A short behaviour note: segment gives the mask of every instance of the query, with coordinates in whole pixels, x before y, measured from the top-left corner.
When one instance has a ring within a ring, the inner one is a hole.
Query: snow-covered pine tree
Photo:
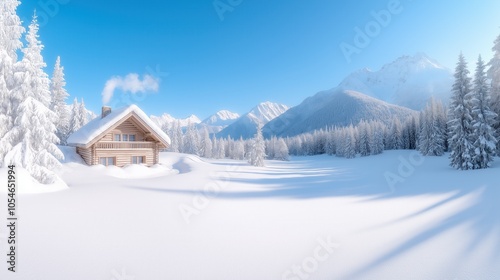
[[[77,98],[74,98],[73,104],[71,106],[70,118],[69,127],[69,134],[73,133],[80,129],[82,125],[80,121],[81,120],[80,113],[80,106],[78,102]]]
[[[78,107],[79,112],[78,116],[79,118],[79,122],[81,125],[82,126],[86,125],[89,121],[89,118],[86,107],[85,106],[84,99],[82,98],[80,103],[79,104],[79,109]]]
[[[439,145],[443,151],[443,153],[448,150],[447,144],[448,134],[447,130],[448,132],[447,124],[448,120],[445,107],[441,101],[442,100],[437,100],[434,102],[435,110],[434,108],[436,119],[436,124],[435,124],[439,129],[437,132],[436,137],[438,137],[438,140],[436,141],[436,145]]]
[[[257,130],[252,142],[252,147],[250,153],[249,163],[254,166],[258,166],[261,167],[265,166],[264,161],[264,160],[266,156],[265,151],[265,142],[262,133],[262,123],[258,122],[257,126]]]
[[[370,147],[369,142],[370,144],[370,136],[371,134],[369,125],[365,121],[361,121],[358,125],[359,135],[359,151],[361,156],[367,156],[371,154]]]
[[[245,143],[243,139],[241,138],[237,141],[235,141],[235,143],[233,153],[233,158],[237,160],[243,160],[245,157]]]
[[[177,123],[173,122],[169,125],[164,125],[162,129],[167,129],[168,133],[169,136],[171,140],[171,144],[168,149],[168,151],[173,152],[179,152],[179,148],[177,140],[176,131],[176,124]]]
[[[418,117],[414,115],[413,115],[409,121],[409,149],[413,150],[417,148],[418,131],[419,129],[417,123],[418,125]]]
[[[216,143],[217,143],[216,150],[215,158],[220,159],[224,159],[225,157],[225,140],[223,138],[219,138],[221,139],[218,139]]]
[[[296,137],[288,138],[288,142],[287,146],[289,147],[289,152],[293,155],[301,155],[303,154],[302,147],[302,141],[300,136],[294,136]]]
[[[204,127],[201,142],[201,150],[200,152],[202,157],[209,158],[213,157],[212,156],[212,141],[210,140],[210,136],[207,127]]]
[[[335,153],[335,145],[336,147],[334,131],[329,131],[326,138],[325,149],[325,153],[329,155],[334,155]],[[293,152],[290,153],[294,154]],[[291,148],[290,149],[291,151]]]
[[[0,166],[2,166],[4,157],[8,150],[12,148],[9,142],[5,137],[6,133],[11,130],[14,124],[15,117],[15,111],[22,99],[18,90],[20,83],[16,76],[18,60],[17,52],[23,45],[21,41],[22,34],[26,32],[16,11],[20,3],[18,0],[3,0],[0,6],[0,97]]]
[[[430,100],[423,111],[421,111],[420,115],[420,119],[421,121],[419,134],[417,150],[424,156],[429,154],[430,148],[430,142],[432,141],[431,136],[431,121],[430,123],[431,118],[429,115],[433,114],[432,113],[430,104],[428,104],[432,101]]]
[[[315,154],[314,143],[314,138],[312,134],[310,133],[304,133],[306,134],[302,134],[302,148],[304,155],[313,155]]]
[[[402,129],[402,125],[400,120],[396,118],[395,117],[392,121],[391,130],[390,128],[389,137],[390,149],[398,150],[403,148],[403,137],[402,133],[403,133]]]
[[[229,134],[226,140],[224,148],[225,152],[225,157],[228,158],[232,158],[232,154],[233,142],[234,142],[230,136]]]
[[[184,148],[184,138],[180,122],[179,120],[176,121],[175,130],[175,135],[177,144],[178,152],[183,153],[185,149]]]
[[[57,116],[56,124],[57,132],[56,134],[60,140],[60,142],[64,145],[66,144],[66,140],[69,135],[69,126],[70,118],[69,113],[66,106],[66,100],[69,95],[65,88],[66,84],[64,76],[64,69],[60,63],[60,57],[58,56],[55,64],[52,79],[51,86],[51,90],[52,98],[50,108]]]
[[[443,120],[444,114],[443,115],[444,110],[441,102],[431,97],[426,107],[423,112],[422,117],[422,122],[421,129],[419,133],[419,144],[418,149],[422,155],[429,156],[441,156],[444,154],[446,137],[445,139],[445,120]]]
[[[488,64],[489,68],[487,72],[488,77],[491,81],[490,92],[491,102],[491,110],[498,115],[494,122],[493,127],[495,131],[497,139],[497,154],[500,154],[500,34],[494,42],[494,45],[492,49],[494,53],[493,57]]]
[[[474,147],[473,160],[474,168],[479,169],[488,168],[493,160],[495,153],[497,140],[495,137],[495,132],[492,126],[497,116],[490,108],[490,102],[489,87],[487,81],[485,70],[485,65],[480,55],[477,62],[471,102],[472,104],[472,113],[473,119],[472,123],[473,129],[472,139]]]
[[[199,155],[199,145],[198,141],[197,132],[194,126],[195,125],[190,122],[189,122],[186,133],[184,136],[184,147],[183,152],[186,153],[190,154]]]
[[[272,136],[271,139],[265,140],[265,152],[267,156],[268,159],[274,159],[275,153],[275,148],[277,140],[276,136]]]
[[[455,80],[452,89],[452,94],[449,111],[449,118],[448,125],[450,138],[449,142],[451,166],[457,169],[466,170],[474,168],[473,156],[474,150],[473,142],[471,144],[471,136],[473,132],[472,121],[471,86],[471,81],[464,56],[461,52],[454,74]]]
[[[274,152],[274,159],[278,160],[287,161],[289,160],[289,151],[287,146],[286,143],[283,138],[278,138],[280,139],[277,139]]]
[[[321,129],[313,132],[313,142],[314,140],[313,149],[313,155],[322,154],[326,153],[325,152],[325,149],[327,134],[323,129]]]
[[[352,125],[351,126],[344,128],[345,132],[343,142],[343,151],[344,157],[349,159],[357,157],[356,156],[356,152],[355,148],[356,144],[355,135],[355,131]]]
[[[56,135],[56,127],[54,123],[57,117],[49,108],[50,102],[50,82],[48,76],[43,69],[46,65],[41,54],[43,46],[38,39],[38,32],[39,28],[36,15],[35,13],[26,36],[27,46],[22,50],[24,55],[19,67],[22,68],[23,75],[23,83],[21,86],[25,97],[16,109],[16,117],[13,128],[4,136],[9,140],[12,148],[6,155],[4,164],[15,164],[24,168],[37,180],[42,183],[52,183],[58,176],[52,171],[61,164],[58,160],[65,157],[55,144],[59,141]]]
[[[335,155],[338,157],[344,157],[345,154],[344,141],[343,141],[346,137],[345,129],[343,128],[339,128],[337,127],[334,131],[334,136],[333,136],[335,144]]]
[[[372,121],[369,123],[371,134],[370,141],[369,143],[371,155],[375,155],[383,153],[384,149],[384,144],[385,130],[385,125],[378,121]]]

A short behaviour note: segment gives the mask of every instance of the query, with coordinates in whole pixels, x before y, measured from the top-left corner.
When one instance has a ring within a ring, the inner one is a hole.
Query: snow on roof
[[[111,127],[130,113],[133,112],[157,134],[164,143],[171,144],[170,138],[136,105],[132,104],[132,105],[114,110],[103,118],[99,116],[88,123],[72,134],[67,141],[68,145],[85,145],[87,144],[106,131]]]

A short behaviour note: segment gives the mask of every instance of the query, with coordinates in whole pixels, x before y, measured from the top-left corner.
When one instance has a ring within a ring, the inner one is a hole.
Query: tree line
[[[417,149],[423,156],[441,156],[449,151],[450,165],[454,168],[463,170],[488,168],[496,155],[500,155],[500,35],[495,41],[493,49],[494,57],[487,65],[479,55],[473,78],[471,77],[463,54],[459,55],[454,75],[455,81],[451,90],[452,94],[447,110],[441,101],[431,98],[423,110],[404,120],[395,118],[385,123],[378,120],[366,120],[344,127],[331,127],[291,137],[280,138],[274,137],[261,141],[262,135],[260,124],[254,138],[247,140],[234,140],[230,137],[223,139],[210,138],[206,127],[201,133],[191,124],[184,135],[179,122],[164,130],[174,139],[170,151],[190,153],[209,158],[247,159],[253,164],[251,159],[252,153],[258,153],[260,158],[288,160],[289,155],[305,156],[325,154],[348,158],[381,154],[384,150]],[[263,148],[255,152],[255,143],[264,144]],[[255,165],[263,166],[263,162]]]

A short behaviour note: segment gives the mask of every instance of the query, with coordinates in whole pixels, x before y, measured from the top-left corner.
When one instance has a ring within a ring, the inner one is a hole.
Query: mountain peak
[[[425,105],[428,99],[433,96],[441,100],[445,103],[448,99],[450,90],[453,80],[452,72],[435,60],[431,58],[424,53],[418,53],[412,56],[401,56],[394,61],[385,65],[378,71],[359,70],[354,72],[345,78],[338,86],[344,89],[357,91],[393,104],[404,106],[417,110],[422,109]]]
[[[205,119],[202,123],[207,125],[214,126],[226,126],[233,122],[240,117],[239,114],[226,110],[221,110]]]
[[[186,127],[190,124],[197,124],[201,122],[199,118],[195,115],[190,115],[190,116],[186,118],[182,118],[178,119],[167,113],[165,113],[160,116],[156,116],[152,115],[149,117],[160,127],[169,127],[174,123],[179,122],[181,126],[182,127]]]
[[[426,54],[422,52],[419,52],[412,56],[407,55],[399,57],[395,61],[384,66],[381,70],[386,69],[390,67],[401,67],[412,68],[417,71],[419,71],[430,68],[443,69],[447,69],[435,60],[431,58]]]
[[[264,125],[282,114],[287,111],[289,107],[285,105],[268,101],[260,103],[251,110],[251,111],[246,114],[242,116],[235,122],[227,127],[216,135],[219,137],[226,137],[230,136],[234,138],[238,138],[240,137],[247,138],[251,137],[255,134],[256,130],[257,123],[259,122]]]
[[[249,117],[259,121],[265,124],[283,113],[289,109],[289,107],[283,104],[275,103],[268,101],[260,103],[255,107],[247,114]]]

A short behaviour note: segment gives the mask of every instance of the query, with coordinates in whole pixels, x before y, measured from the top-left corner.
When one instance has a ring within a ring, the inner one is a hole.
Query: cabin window
[[[144,157],[142,156],[132,156],[131,160],[132,164],[140,164],[144,163]]]
[[[107,166],[114,165],[115,165],[115,158],[113,157],[100,157],[99,160],[100,164]]]
[[[114,141],[121,141],[121,135],[119,134],[115,134],[114,137]]]
[[[135,135],[129,135],[129,141],[136,141]]]
[[[123,134],[122,137],[122,141],[129,141],[128,138],[129,140],[128,135],[129,134]]]

